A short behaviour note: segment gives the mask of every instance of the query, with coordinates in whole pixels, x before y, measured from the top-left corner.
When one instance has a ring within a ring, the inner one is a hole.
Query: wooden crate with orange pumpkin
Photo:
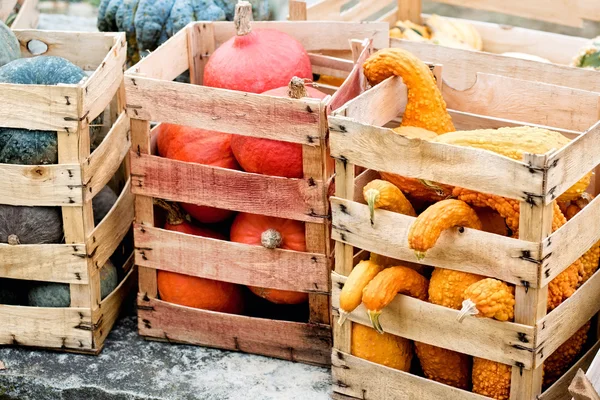
[[[402,47],[414,53],[425,61],[435,63],[443,63],[446,68],[449,80],[459,79],[466,74],[474,78],[476,72],[482,72],[481,66],[489,68],[488,72],[523,79],[596,91],[600,91],[600,80],[597,73],[600,68],[600,37],[592,40],[583,36],[583,30],[577,30],[578,37],[481,21],[422,14],[422,0],[320,0],[307,5],[303,0],[290,0],[291,19],[342,21],[383,21],[390,24],[391,47]],[[526,18],[534,22],[538,21],[576,28],[582,28],[585,21],[600,21],[600,8],[593,2],[546,1],[543,5],[524,1],[488,0],[434,0],[428,3],[437,3],[460,6],[467,9],[501,13]]]
[[[371,46],[350,45],[349,39],[370,39],[375,46],[385,46],[389,41],[386,24],[281,22],[250,22],[251,8],[248,2],[239,2],[235,22],[193,22],[126,73],[127,109],[132,122],[132,188],[136,197],[135,262],[140,268],[139,305],[139,333],[148,338],[230,349],[316,364],[329,364],[331,344],[330,311],[330,286],[331,256],[328,194],[334,166],[327,149],[327,113],[360,93],[359,72],[351,60],[328,56],[323,53],[344,51],[364,61]],[[304,85],[316,73],[344,79],[352,75],[341,88]],[[188,70],[192,85],[172,81]],[[151,131],[150,121],[161,123]],[[331,97],[321,91],[335,92]]]
[[[98,354],[118,315],[123,301],[135,284],[132,249],[133,196],[129,188],[127,159],[130,147],[129,120],[125,111],[123,76],[126,51],[125,34],[75,33],[27,30],[0,30],[2,38],[0,48],[0,155],[0,293],[0,345],[30,346],[73,352]]]
[[[593,197],[600,189],[590,176],[600,162],[597,147],[600,143],[600,93],[481,73],[469,90],[456,89],[444,80],[444,65],[428,66],[406,50],[386,49],[373,55],[363,65],[365,79],[374,86],[333,113],[329,119],[331,155],[336,159],[336,196],[331,198],[332,236],[336,241],[332,294],[334,322],[333,379],[335,399],[362,399],[570,399],[567,388],[578,368],[587,368],[598,348],[596,324],[589,321],[600,311],[600,275],[597,271],[600,254],[600,200]],[[368,169],[355,177],[355,165]]]

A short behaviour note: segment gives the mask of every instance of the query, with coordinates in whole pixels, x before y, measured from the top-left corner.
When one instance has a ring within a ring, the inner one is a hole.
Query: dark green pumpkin
[[[155,49],[192,21],[214,21],[233,20],[234,11],[237,0],[102,0],[100,6],[97,27],[101,32],[126,32],[128,43],[128,57],[131,63],[137,63],[139,59]],[[254,20],[267,20],[269,16],[268,0],[250,0],[253,6]]]
[[[20,56],[20,44],[18,40],[10,28],[5,25],[1,20],[0,23],[0,67],[19,58]]]

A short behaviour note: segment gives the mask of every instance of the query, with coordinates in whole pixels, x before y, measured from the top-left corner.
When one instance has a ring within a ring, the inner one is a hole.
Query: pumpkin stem
[[[21,244],[20,240],[18,236],[14,234],[9,234],[11,235],[8,235],[7,241],[9,245],[17,245]]]
[[[236,4],[234,18],[234,23],[236,30],[237,36],[243,36],[248,34],[251,32],[252,10],[252,6],[250,2],[241,0]]]
[[[462,308],[459,314],[456,319],[457,321],[462,322],[464,318],[468,315],[472,315],[473,316],[478,314],[479,312],[477,308],[476,309],[476,304],[471,300],[469,299],[465,299],[462,304]]]
[[[379,199],[380,193],[378,190],[374,189],[368,189],[364,194],[364,196],[367,202],[369,208],[370,214],[370,219],[371,225],[374,225],[374,216],[375,204]]]
[[[268,229],[261,234],[261,243],[265,248],[272,249],[278,248],[281,246],[283,239],[281,233],[274,229]]]
[[[166,201],[162,199],[154,198],[154,204],[159,206],[167,212],[167,223],[171,225],[179,225],[185,222],[191,222],[191,218],[188,214],[183,212],[180,206],[176,203]]]
[[[368,310],[367,312],[370,320],[374,329],[379,333],[383,335],[384,331],[379,320],[380,314],[381,316],[381,311],[376,311]]]
[[[309,97],[305,84],[303,79],[298,77],[294,76],[290,81],[288,85],[288,96],[293,99],[300,99],[305,97]]]

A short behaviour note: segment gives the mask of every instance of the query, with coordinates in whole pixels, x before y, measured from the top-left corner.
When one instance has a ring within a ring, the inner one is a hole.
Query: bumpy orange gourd
[[[580,353],[584,345],[587,340],[587,336],[590,329],[591,323],[588,321],[574,334],[551,355],[544,362],[544,386],[546,387],[551,385],[567,371]]]
[[[484,359],[473,356],[472,383],[473,387],[472,392],[479,394],[498,400],[509,400],[511,383],[512,366]]]
[[[371,260],[365,260],[358,263],[353,269],[349,275],[340,293],[339,304],[340,302],[340,314],[338,322],[340,325],[344,323],[349,313],[353,311],[360,305],[362,300],[363,290],[367,285],[378,273],[382,271],[384,267]]]
[[[408,372],[410,368],[413,355],[413,347],[411,341],[404,338],[387,333],[380,334],[375,330],[369,327],[356,323],[352,324],[351,345],[351,353],[356,356],[363,359],[392,368]]]
[[[424,258],[426,251],[432,248],[439,238],[443,231],[455,227],[466,227],[476,229],[481,229],[481,223],[475,211],[469,205],[462,201],[453,199],[447,199],[434,204],[426,209],[423,213],[418,216],[409,229],[408,238],[409,247],[415,251],[418,259]]]
[[[459,320],[468,314],[483,317],[496,319],[500,321],[508,321],[514,319],[514,307],[515,303],[514,292],[514,286],[510,286],[504,282],[491,278],[486,278],[475,283],[468,287],[463,293],[464,301]]]
[[[366,308],[370,319],[373,326],[378,332],[383,333],[383,329],[379,321],[379,317],[383,308],[389,304],[398,293],[408,295],[422,300],[426,300],[427,296],[428,283],[427,279],[412,269],[404,266],[393,266],[385,269],[377,274],[367,285],[363,291],[362,301]]]
[[[410,126],[423,128],[441,134],[455,130],[452,120],[446,108],[446,104],[437,85],[433,74],[427,65],[410,52],[399,48],[386,48],[375,53],[367,59],[363,65],[364,73],[368,81],[374,86],[392,76],[400,76],[408,90],[406,107],[402,121],[402,126]]]
[[[505,236],[512,236],[512,231],[508,227],[505,220],[499,213],[494,210],[490,208],[474,208],[475,211],[481,222],[483,231],[500,235]]]
[[[363,189],[363,196],[369,207],[370,212],[371,224],[374,224],[374,209],[381,209],[395,212],[411,216],[417,216],[411,204],[406,198],[400,189],[391,183],[387,181],[377,179],[368,183]]]
[[[583,265],[580,274],[580,284],[585,283],[597,270],[599,266],[600,256],[600,241],[598,241],[580,258]],[[590,202],[594,197],[587,193],[579,199],[571,202],[568,204],[562,203],[564,206],[564,213],[567,220],[570,220]]]

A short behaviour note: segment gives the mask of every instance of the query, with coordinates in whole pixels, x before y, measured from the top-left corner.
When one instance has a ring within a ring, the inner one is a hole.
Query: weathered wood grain
[[[209,205],[213,207],[317,223],[323,223],[327,215],[327,205],[323,198],[323,182],[316,179],[292,179],[254,174],[198,164],[167,159],[156,156],[138,155],[135,151],[131,153],[132,167],[132,191],[136,194],[196,204]]]
[[[255,318],[238,315],[219,313],[175,305],[154,299],[144,299],[143,295],[138,296],[138,325],[140,335],[163,339],[173,342],[187,343],[257,354],[299,362],[322,365],[330,365],[331,332],[328,326]]]
[[[33,29],[37,28],[39,17],[39,12],[37,8],[38,4],[38,0],[25,0],[21,2],[21,7],[18,14],[12,24],[10,28],[14,30],[19,29]]]

